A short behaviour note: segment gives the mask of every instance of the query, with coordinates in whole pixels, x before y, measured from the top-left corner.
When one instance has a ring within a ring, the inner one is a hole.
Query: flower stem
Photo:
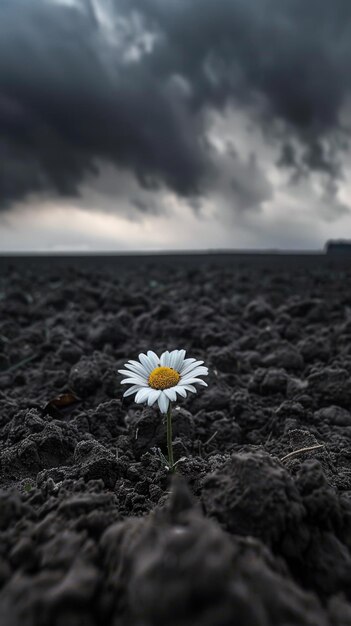
[[[169,403],[169,406],[167,412],[167,443],[168,457],[169,469],[172,473],[174,470],[174,459],[173,455],[172,438],[172,426],[171,407],[171,403]]]

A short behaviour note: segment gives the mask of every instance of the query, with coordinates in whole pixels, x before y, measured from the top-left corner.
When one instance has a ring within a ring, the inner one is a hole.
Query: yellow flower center
[[[154,369],[150,374],[148,380],[150,386],[154,389],[161,390],[176,386],[180,379],[180,376],[178,372],[172,368],[163,366],[161,366]]]

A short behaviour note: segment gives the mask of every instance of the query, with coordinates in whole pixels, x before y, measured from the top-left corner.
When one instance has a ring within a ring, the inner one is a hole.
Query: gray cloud
[[[227,193],[229,202],[231,200],[235,209],[241,211],[261,208],[261,204],[273,197],[273,191],[272,187],[267,180],[262,169],[258,165],[255,155],[251,153],[247,161],[243,161],[240,156],[233,147],[230,147],[227,153],[228,165],[231,171],[231,175],[229,176],[230,186]]]
[[[0,0],[0,160],[5,164],[0,173],[0,189],[3,202],[10,203],[29,192],[50,191],[65,195],[78,193],[79,185],[86,176],[97,172],[96,161],[111,162],[133,171],[145,187],[155,187],[162,183],[181,193],[194,193],[205,163],[202,146],[201,120],[190,113],[168,85],[141,62],[124,62],[119,45],[114,46],[105,38],[106,34],[84,3],[84,10],[77,7],[57,5],[41,0],[29,2]]]
[[[207,192],[209,181],[218,180],[215,161],[207,140],[208,110],[220,111],[229,105],[244,108],[265,133],[267,138],[281,146],[280,164],[303,176],[314,170],[335,178],[340,175],[346,132],[339,118],[351,91],[351,5],[349,0],[219,0],[116,0],[104,3],[104,16],[96,3],[84,0],[74,5],[59,4],[44,0],[0,0],[0,205],[7,207],[33,193],[77,195],[84,180],[98,173],[98,164],[109,163],[134,174],[142,186],[151,189],[167,187],[195,202],[194,198]],[[236,204],[243,209],[262,202],[271,193],[262,178],[250,189],[241,176],[240,160],[232,159],[233,173],[232,191]],[[145,204],[138,200],[137,209],[143,212]],[[258,175],[258,166],[253,163],[251,173]]]
[[[193,105],[200,108],[211,105],[219,108],[230,101],[251,108],[263,127],[285,141],[287,135],[302,143],[301,164],[314,170],[329,171],[334,175],[338,169],[336,154],[344,145],[344,132],[339,119],[341,109],[350,93],[351,5],[347,0],[312,0],[307,3],[303,0],[222,0],[218,3],[211,0],[171,0],[166,4],[156,0],[130,0],[153,26],[157,25],[162,36],[153,51],[151,62],[162,75],[178,72],[188,79],[194,90]]]

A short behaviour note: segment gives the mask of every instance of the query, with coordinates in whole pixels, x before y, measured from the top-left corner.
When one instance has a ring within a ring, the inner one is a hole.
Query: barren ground
[[[132,268],[43,265],[39,268],[16,265],[0,275],[0,614],[2,626],[248,626],[351,626],[351,270],[313,266],[216,266],[210,261],[195,265],[144,264]],[[173,484],[151,448],[165,448],[165,428],[156,409],[144,409],[123,396],[117,369],[143,351],[186,348],[188,355],[202,359],[209,368],[208,388],[180,402],[174,411],[175,456],[185,456]]]

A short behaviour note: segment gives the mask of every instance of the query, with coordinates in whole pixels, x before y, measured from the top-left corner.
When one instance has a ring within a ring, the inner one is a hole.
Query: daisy
[[[159,448],[158,450],[161,461],[165,463],[165,468],[172,473],[182,458],[175,463],[173,455],[172,434],[171,402],[176,400],[178,394],[185,398],[188,391],[194,393],[198,392],[193,384],[208,385],[199,377],[208,375],[208,368],[203,366],[203,361],[197,361],[193,358],[185,358],[186,350],[177,350],[163,352],[160,359],[155,352],[149,350],[145,356],[142,352],[139,356],[139,361],[130,360],[125,364],[126,370],[117,370],[122,374],[128,376],[120,383],[132,385],[123,395],[124,397],[135,394],[135,402],[140,403],[147,403],[149,407],[157,402],[161,413],[166,415],[167,444],[168,458],[167,460]]]
[[[131,360],[124,365],[128,369],[117,370],[122,374],[128,376],[120,383],[132,385],[123,395],[124,397],[135,394],[135,402],[140,403],[146,403],[151,407],[156,401],[162,414],[166,414],[169,410],[170,402],[176,401],[177,394],[185,398],[188,392],[197,393],[196,384],[207,386],[206,382],[198,377],[208,375],[208,368],[203,366],[203,361],[198,361],[193,358],[185,358],[186,350],[165,351],[159,358],[155,352],[149,350],[145,356],[142,352],[139,356],[139,361]]]

